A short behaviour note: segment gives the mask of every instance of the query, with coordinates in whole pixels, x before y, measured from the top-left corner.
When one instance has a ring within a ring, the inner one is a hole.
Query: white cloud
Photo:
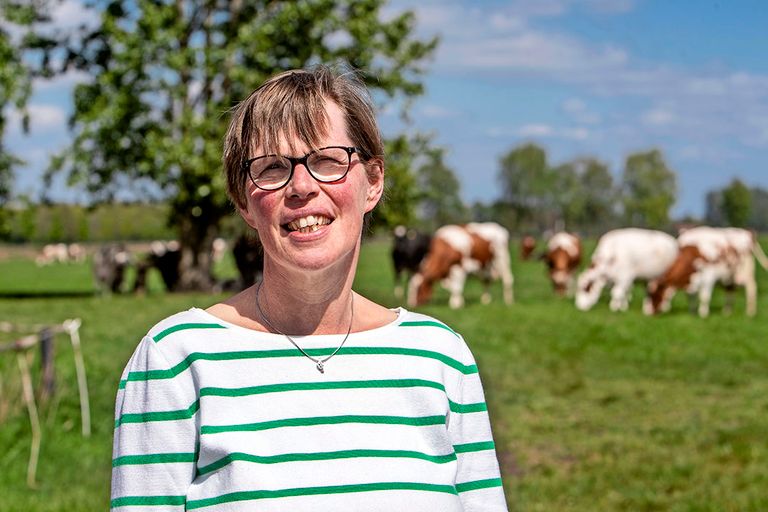
[[[573,97],[565,100],[561,106],[562,110],[574,121],[581,124],[595,125],[601,122],[601,116],[597,113],[590,110],[585,102],[579,98]]]
[[[554,134],[554,130],[550,125],[542,124],[529,124],[521,127],[517,130],[516,134],[521,137],[546,137],[550,136]]]
[[[663,126],[671,124],[676,120],[676,115],[672,112],[664,108],[658,107],[645,112],[641,115],[641,120],[645,125],[652,126]]]

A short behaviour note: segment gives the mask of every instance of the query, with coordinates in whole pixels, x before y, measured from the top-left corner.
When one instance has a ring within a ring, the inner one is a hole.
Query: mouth
[[[315,232],[323,226],[328,225],[334,221],[331,219],[322,215],[306,215],[308,216],[298,218],[293,220],[292,221],[282,225],[283,229],[289,232],[297,232],[305,234]]]

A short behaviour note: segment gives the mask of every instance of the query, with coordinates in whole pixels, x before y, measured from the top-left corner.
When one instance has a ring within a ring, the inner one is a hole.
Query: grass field
[[[677,297],[669,314],[648,319],[640,311],[640,289],[636,289],[629,313],[611,314],[604,300],[588,313],[578,312],[570,301],[558,299],[551,293],[541,262],[514,262],[516,305],[502,306],[498,288],[491,306],[479,305],[480,287],[475,281],[468,284],[467,308],[454,312],[447,307],[447,294],[440,292],[424,312],[444,320],[465,337],[474,353],[483,377],[510,511],[765,511],[768,505],[768,274],[758,269],[760,293],[757,318],[745,318],[743,294],[737,296],[734,313],[725,317],[720,310],[723,300],[721,291],[714,296],[711,318],[701,319],[690,315],[685,297]],[[156,286],[145,296],[95,297],[88,265],[51,266],[39,269],[30,260],[11,258],[0,262],[0,320],[22,323],[59,322],[72,317],[82,318],[81,335],[86,357],[93,419],[93,436],[85,440],[81,435],[78,398],[71,350],[63,337],[57,347],[57,395],[42,410],[44,433],[36,490],[26,488],[25,474],[30,442],[30,424],[18,394],[20,387],[15,357],[0,353],[0,403],[5,403],[5,418],[0,425],[0,511],[92,511],[108,509],[113,403],[121,370],[139,339],[154,322],[171,313],[195,305],[204,307],[222,298],[208,295],[167,295]],[[386,305],[394,306],[387,241],[368,242],[364,247],[355,290]],[[14,337],[0,333],[0,344]]]

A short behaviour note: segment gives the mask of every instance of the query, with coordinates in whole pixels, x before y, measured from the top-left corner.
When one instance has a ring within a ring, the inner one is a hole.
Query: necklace
[[[351,331],[354,317],[354,294],[351,295],[350,307],[351,309],[351,318],[348,330],[341,343],[330,355],[322,359],[316,358],[308,354],[305,350],[301,348],[295,340],[275,327],[269,320],[261,308],[259,300],[261,288],[263,281],[260,281],[256,291],[256,306],[259,314],[269,328],[288,339],[303,355],[314,362],[318,371],[324,374],[324,367],[325,363],[338,353],[345,343]]]

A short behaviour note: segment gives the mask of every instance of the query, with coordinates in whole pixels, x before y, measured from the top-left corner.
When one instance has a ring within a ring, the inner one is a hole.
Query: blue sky
[[[391,13],[406,8],[416,11],[419,35],[440,35],[441,43],[424,79],[428,92],[411,107],[412,129],[434,134],[436,142],[447,148],[447,162],[460,177],[464,201],[494,201],[498,196],[498,161],[502,154],[527,141],[544,146],[552,165],[583,156],[593,156],[605,162],[618,180],[627,154],[654,148],[662,150],[669,166],[678,174],[679,192],[674,214],[703,215],[705,193],[725,186],[736,176],[750,186],[768,187],[768,38],[768,2],[755,0],[652,0],[556,0],[470,1],[394,0],[386,10]],[[67,76],[54,83],[39,83],[32,103],[33,133],[25,138],[13,127],[7,139],[8,146],[30,162],[18,175],[16,191],[36,195],[39,176],[49,153],[67,143],[66,125],[71,84],[83,77]],[[75,2],[69,0],[56,13],[59,23],[75,23],[80,17]],[[381,113],[382,129],[390,134],[403,128],[392,108]],[[53,192],[53,197],[83,198],[60,183]]]

